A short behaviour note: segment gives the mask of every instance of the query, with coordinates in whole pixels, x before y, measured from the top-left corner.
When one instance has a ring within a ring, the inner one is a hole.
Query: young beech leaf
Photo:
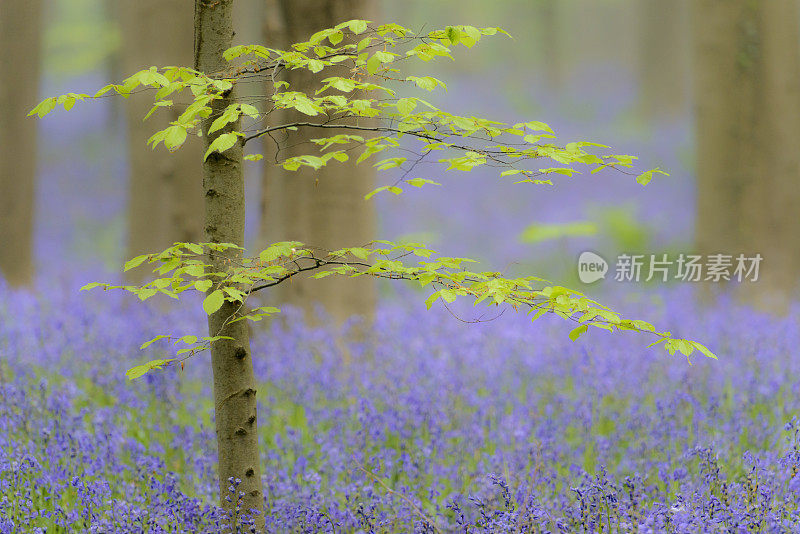
[[[140,346],[140,350],[146,348],[152,344],[157,341],[165,338],[169,338],[171,336],[165,335],[159,335],[155,337],[144,343]]]
[[[40,118],[41,118],[48,114],[55,108],[57,100],[55,97],[51,97],[44,100],[40,103],[28,113],[28,116],[31,116],[35,114]]]
[[[441,185],[441,184],[432,180],[421,178],[415,178],[411,179],[405,180],[405,182],[414,187],[422,187],[424,184]]]
[[[86,284],[80,288],[80,291],[88,290],[92,289],[96,287],[100,287],[101,286],[106,287],[110,284],[103,283],[94,282]]]
[[[668,176],[670,175],[659,168],[655,168],[644,172],[637,176],[636,181],[643,186],[648,184],[651,181],[654,174],[662,174]]]
[[[141,255],[134,258],[128,261],[124,265],[124,271],[127,271],[136,267],[143,263],[148,257],[147,253],[146,255]]]
[[[402,98],[397,101],[397,108],[400,113],[405,116],[410,114],[417,106],[417,102],[412,98]]]
[[[179,148],[185,141],[187,137],[187,132],[185,127],[178,125],[173,125],[166,129],[166,133],[163,141],[166,148],[172,150]]]
[[[151,370],[155,369],[159,369],[175,359],[160,359],[148,362],[145,364],[134,367],[126,371],[126,376],[131,380],[142,376]]]
[[[242,135],[238,132],[228,133],[222,134],[213,141],[210,145],[204,156],[204,160],[208,159],[209,155],[214,152],[218,152],[221,153],[233,147],[236,142],[238,137]]]
[[[355,34],[359,34],[364,32],[367,28],[367,20],[352,20],[348,23],[351,31]]]
[[[577,341],[578,337],[587,331],[588,327],[586,324],[582,324],[572,330],[568,335],[571,341]]]
[[[196,290],[205,293],[213,284],[211,280],[210,280],[204,279],[206,280],[199,280],[193,283]]]
[[[202,306],[207,315],[211,315],[221,308],[224,301],[224,295],[221,290],[217,289],[208,295],[203,301]]]

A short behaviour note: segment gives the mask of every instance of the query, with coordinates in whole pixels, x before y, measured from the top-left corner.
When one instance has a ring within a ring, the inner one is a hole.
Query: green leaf
[[[241,112],[253,118],[256,119],[260,116],[258,110],[255,106],[245,103],[241,103],[243,104],[239,104]]]
[[[364,32],[367,28],[367,21],[363,20],[353,20],[349,22],[349,27],[351,31],[355,34],[360,34]]]
[[[376,74],[377,70],[381,66],[381,62],[377,55],[373,55],[366,63],[367,72],[371,75]]]
[[[440,297],[440,292],[438,291],[432,294],[425,300],[425,304],[428,310],[429,309],[430,309],[435,301]]]
[[[397,101],[397,109],[402,115],[406,116],[413,112],[417,105],[416,99],[412,98],[402,98]]]
[[[312,116],[316,116],[318,113],[318,111],[310,100],[306,98],[307,99],[299,99],[294,103],[293,107],[299,111],[307,115]]]
[[[547,308],[542,306],[543,307],[539,307],[534,315],[531,320],[531,322],[535,321],[545,314],[548,310]]]
[[[237,132],[220,134],[209,146],[204,156],[204,162],[213,152],[217,152],[221,153],[233,147],[241,134]]]
[[[441,184],[432,180],[420,178],[415,178],[411,179],[405,180],[405,182],[414,187],[422,187],[424,184],[441,185]]]
[[[166,129],[164,140],[164,144],[166,148],[171,150],[179,148],[185,141],[187,137],[187,132],[185,127],[178,125],[173,125]]]
[[[124,265],[124,272],[134,268],[140,265],[147,259],[149,255],[145,254],[136,257],[128,261]]]
[[[536,131],[546,131],[552,134],[554,132],[551,127],[547,124],[543,122],[539,121],[529,121],[531,122],[517,124],[513,127],[517,128],[525,125],[528,129]]]
[[[443,289],[439,292],[442,299],[449,303],[455,301],[457,297],[457,293],[452,290],[448,289]]]
[[[212,280],[205,279],[203,280],[199,280],[194,283],[194,288],[198,291],[204,293],[210,289],[213,284]]]
[[[89,290],[94,288],[103,286],[104,287],[108,287],[108,284],[95,282],[90,283],[86,284],[80,288],[80,291]]]
[[[361,247],[354,247],[349,249],[349,252],[354,256],[362,260],[366,260],[368,256],[370,251],[368,249]]]
[[[146,300],[151,297],[158,293],[158,289],[148,288],[144,288],[136,292],[138,298],[142,301]]]
[[[161,359],[157,360],[154,360],[142,365],[134,367],[126,371],[126,376],[131,380],[138,378],[142,376],[148,372],[154,369],[161,369],[162,367],[170,362],[174,361],[174,359]]]
[[[44,117],[54,109],[56,105],[56,97],[52,97],[44,100],[40,103],[28,113],[28,116],[31,116],[35,114],[40,118]]]
[[[223,292],[218,289],[207,295],[203,302],[202,306],[207,315],[211,315],[220,309],[225,300]]]
[[[586,332],[588,328],[588,325],[582,324],[572,330],[569,334],[569,339],[573,342],[577,340],[579,336]]]
[[[144,343],[140,346],[140,350],[144,349],[151,345],[152,344],[157,341],[165,338],[169,338],[171,336],[165,335],[159,335],[155,337]]]
[[[313,59],[308,61],[307,67],[312,73],[316,73],[321,71],[324,67],[324,63],[319,60]]]
[[[713,359],[718,359],[718,357],[711,351],[708,348],[701,344],[695,341],[690,341],[691,344],[706,356]]]
[[[365,195],[365,200],[368,200],[373,196],[379,192],[388,190],[391,188],[388,186],[383,186],[375,189]],[[401,189],[399,188],[395,187],[395,189]],[[397,194],[403,190],[400,190]]]
[[[359,42],[357,46],[357,52],[362,52],[366,47],[370,45],[372,38],[370,37],[366,37],[359,41]]]
[[[343,39],[343,34],[341,31],[337,31],[328,36],[328,38],[331,43],[331,44],[336,45],[340,43]]]
[[[654,174],[662,174],[668,176],[670,175],[659,168],[655,168],[644,172],[637,176],[636,181],[643,186],[648,184],[651,181]]]
[[[322,81],[330,84],[330,86],[343,92],[349,92],[353,91],[356,85],[355,81],[351,79],[339,77],[335,77],[331,78],[328,78]]]

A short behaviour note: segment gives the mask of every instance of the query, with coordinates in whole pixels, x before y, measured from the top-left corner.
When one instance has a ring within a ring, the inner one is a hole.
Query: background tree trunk
[[[230,511],[236,506],[235,494],[232,503],[227,502],[229,478],[240,479],[241,483],[236,491],[244,492],[242,510],[256,509],[262,512],[258,517],[259,531],[263,529],[263,497],[256,406],[256,386],[246,320],[226,325],[227,320],[237,313],[238,304],[227,302],[208,319],[210,336],[223,335],[233,338],[214,342],[211,349],[216,429],[218,448],[221,504]],[[245,207],[244,184],[242,170],[243,156],[241,142],[223,154],[215,153],[210,155],[203,165],[203,186],[205,193],[205,233],[207,242],[244,244]],[[223,71],[228,67],[221,54],[232,44],[234,31],[232,21],[232,0],[195,0],[195,68],[209,75]],[[203,124],[205,150],[219,135],[241,128],[238,121],[209,136],[207,132],[215,116],[235,101],[235,87],[225,98],[215,101],[212,107],[212,115]],[[214,271],[225,271],[227,260],[238,255],[238,251],[210,254],[210,262]]]
[[[796,293],[800,263],[800,248],[795,244],[800,231],[800,149],[800,51],[798,47],[797,5],[795,0],[772,0],[768,2],[697,0],[692,2],[695,45],[695,69],[697,112],[697,190],[696,246],[700,253],[745,254],[749,256],[759,253],[763,256],[758,283],[743,283],[739,293],[748,302],[764,309],[781,312]]]
[[[27,117],[28,112],[38,103],[42,25],[41,0],[2,0],[0,4],[0,109],[0,208],[0,273],[11,286],[28,285],[33,279],[33,248],[34,206],[37,152],[37,120]]]
[[[127,257],[163,250],[176,241],[189,242],[199,241],[202,234],[202,210],[203,202],[201,182],[202,141],[190,135],[184,146],[174,154],[160,147],[154,151],[145,143],[153,132],[164,128],[182,112],[182,101],[176,100],[174,107],[157,110],[146,122],[141,121],[152,106],[152,98],[144,95],[134,95],[125,102],[130,175],[129,180],[128,235]],[[123,38],[122,54],[123,74],[127,76],[150,66],[192,65],[193,28],[192,23],[192,5],[184,0],[117,0],[116,12],[120,18]],[[146,268],[131,271],[133,279],[140,279],[146,272]]]
[[[283,240],[297,240],[322,249],[333,250],[344,247],[363,245],[375,238],[375,214],[373,202],[363,200],[364,195],[374,188],[374,171],[369,163],[357,166],[353,163],[360,152],[354,152],[351,161],[343,164],[334,162],[316,172],[306,167],[291,173],[275,165],[275,141],[285,148],[277,155],[280,160],[297,155],[313,153],[319,149],[308,141],[313,138],[337,135],[342,131],[303,129],[270,138],[266,135],[265,166],[263,182],[261,237],[262,245]],[[306,41],[314,32],[354,18],[373,20],[374,8],[369,0],[281,0],[267,2],[266,43],[277,48],[284,48],[295,42]],[[366,278],[350,279],[332,276],[322,279],[296,279],[276,287],[276,296],[281,302],[302,307],[310,319],[316,305],[320,304],[338,323],[353,315],[372,316],[376,299],[375,282]],[[336,75],[350,76],[339,69],[327,68],[317,76],[304,69],[288,71],[283,78],[291,84],[289,89],[313,94],[320,79]],[[293,111],[285,111],[279,116],[270,116],[272,122],[314,119]]]
[[[687,60],[689,56],[689,7],[686,0],[672,0],[668,2],[661,0],[640,0],[636,6],[640,11],[639,36],[640,45],[639,50],[640,102],[641,110],[646,118],[650,119],[674,117],[682,111],[687,101],[689,66]]]

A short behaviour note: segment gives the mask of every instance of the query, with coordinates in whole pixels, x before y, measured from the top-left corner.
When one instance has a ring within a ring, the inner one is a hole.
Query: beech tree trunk
[[[276,141],[282,148],[277,155],[280,160],[297,155],[315,153],[318,149],[309,139],[347,133],[339,130],[318,130],[307,128],[292,132],[281,133],[273,138],[265,135],[265,166],[262,191],[261,237],[262,245],[284,240],[296,240],[324,250],[363,245],[375,238],[375,214],[373,202],[364,200],[363,196],[374,188],[374,168],[368,163],[356,166],[355,161],[360,151],[353,151],[350,162],[342,163],[333,162],[317,171],[304,167],[295,172],[286,171],[274,164]],[[275,48],[287,47],[292,43],[307,40],[313,33],[347,20],[358,18],[372,20],[372,3],[367,0],[275,0],[267,2],[266,42]],[[296,279],[275,288],[275,296],[282,302],[303,308],[308,318],[313,320],[315,305],[320,305],[339,323],[353,315],[372,316],[376,299],[375,282],[364,277],[355,279],[333,276],[322,279]],[[321,78],[350,75],[329,67],[317,76],[306,69],[290,70],[282,78],[291,84],[288,89],[313,95]],[[315,120],[292,110],[269,116],[274,123]]]
[[[781,313],[797,292],[800,269],[800,248],[796,244],[800,229],[800,85],[800,51],[798,47],[798,16],[796,0],[771,0],[767,2],[753,2],[749,0],[696,0],[692,2],[695,45],[695,74],[697,118],[697,202],[696,247],[700,253],[762,255],[759,282],[742,284],[739,292],[745,301],[764,309]]]
[[[258,517],[258,530],[263,530],[263,496],[256,408],[256,385],[246,320],[227,325],[225,321],[237,313],[238,303],[225,302],[221,308],[208,318],[210,336],[223,335],[233,338],[214,342],[211,348],[216,430],[219,460],[220,493],[222,506],[231,511],[236,505],[236,496],[229,493],[230,478],[242,480],[236,491],[244,493],[241,504],[242,510],[256,509],[262,512]],[[205,238],[207,242],[244,244],[245,207],[244,184],[242,169],[243,157],[241,142],[222,154],[213,152],[203,164],[203,186],[205,193]],[[195,0],[195,68],[211,76],[226,70],[227,64],[222,54],[231,45],[234,33],[232,21],[232,0]],[[212,116],[203,122],[205,149],[220,135],[240,128],[239,120],[210,135],[207,133],[213,119],[235,100],[235,87],[225,98],[215,101],[212,107]],[[211,254],[210,261],[213,271],[225,271],[227,260],[238,255],[237,251]],[[227,502],[225,496],[231,496],[233,502]]]
[[[132,95],[124,104],[127,123],[127,140],[130,174],[129,181],[128,232],[127,257],[160,251],[176,242],[197,242],[202,236],[203,205],[202,188],[202,140],[190,135],[182,148],[173,154],[160,147],[155,151],[145,144],[152,132],[165,128],[184,110],[179,99],[173,108],[158,109],[146,122],[142,120],[152,106],[151,95]],[[149,66],[186,65],[192,64],[193,44],[192,5],[184,0],[117,0],[115,11],[120,18],[123,38],[122,60],[125,77]],[[145,268],[129,271],[131,278],[138,280],[149,271]]]
[[[28,112],[38,103],[42,19],[41,0],[1,0],[0,5],[0,140],[0,228],[0,273],[11,286],[27,286],[33,279],[33,245],[34,205],[37,151],[37,120],[27,117]]]
[[[689,8],[687,0],[641,0],[638,4],[641,19],[639,26],[640,55],[638,59],[640,82],[640,106],[645,118],[652,119],[674,117],[683,110],[687,100],[689,64]]]

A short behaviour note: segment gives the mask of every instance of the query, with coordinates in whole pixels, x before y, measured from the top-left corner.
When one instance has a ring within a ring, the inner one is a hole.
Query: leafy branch
[[[29,113],[43,117],[61,104],[68,111],[77,101],[100,98],[113,93],[126,97],[143,90],[154,91],[154,105],[145,118],[173,104],[172,95],[191,92],[190,102],[168,127],[154,133],[147,142],[154,149],[160,144],[170,151],[179,150],[190,134],[202,135],[201,122],[210,121],[207,134],[216,134],[203,158],[224,158],[228,150],[274,132],[304,129],[335,130],[334,135],[311,140],[317,153],[289,157],[275,162],[291,172],[306,166],[316,170],[332,162],[349,162],[351,151],[360,150],[356,164],[383,153],[389,156],[372,164],[379,170],[399,169],[404,171],[398,180],[367,193],[366,199],[381,191],[402,194],[401,182],[416,187],[438,183],[427,178],[406,178],[423,159],[435,153],[447,170],[467,172],[482,166],[498,169],[501,177],[518,176],[518,183],[553,185],[548,176],[578,174],[577,165],[585,165],[594,173],[606,168],[632,168],[635,156],[590,153],[608,146],[584,141],[557,145],[551,126],[537,120],[510,124],[490,119],[452,114],[417,96],[398,96],[397,88],[405,87],[431,91],[446,87],[444,82],[432,76],[403,76],[397,67],[408,60],[430,61],[440,57],[451,57],[451,48],[462,45],[470,49],[484,36],[506,33],[496,27],[452,26],[419,35],[397,24],[369,25],[368,21],[352,20],[319,32],[285,51],[257,45],[235,46],[224,52],[229,68],[211,74],[184,67],[149,67],[130,76],[120,84],[108,84],[93,95],[70,93],[44,100]],[[670,332],[659,332],[647,321],[626,319],[582,293],[552,284],[539,277],[505,278],[501,273],[472,271],[465,267],[472,259],[442,257],[430,259],[434,252],[419,244],[400,245],[382,240],[363,246],[324,252],[296,242],[275,243],[252,258],[227,258],[224,270],[212,266],[207,259],[237,245],[221,243],[178,243],[158,254],[137,256],[125,264],[127,270],[147,262],[154,265],[155,279],[141,286],[90,284],[84,287],[122,288],[145,300],[159,293],[176,298],[186,290],[204,293],[203,310],[211,316],[227,301],[239,304],[222,326],[241,320],[257,321],[280,311],[269,306],[246,310],[245,303],[251,294],[278,285],[301,273],[314,271],[313,278],[331,276],[370,276],[414,283],[434,289],[425,302],[429,309],[439,299],[446,305],[461,297],[475,302],[527,311],[534,321],[548,312],[579,324],[568,335],[574,340],[592,327],[613,331],[631,330],[651,334],[672,354],[678,351],[688,357],[697,349],[708,357],[715,357],[705,346],[693,341],[673,338]],[[236,83],[258,79],[272,88],[261,109],[240,99],[214,112],[215,101],[231,96]],[[319,88],[312,94],[294,90],[278,74],[290,69],[305,69],[315,74],[333,68],[337,75],[319,78]],[[177,352],[186,358],[222,339],[221,335],[171,337],[162,334],[142,346],[164,338],[189,345]],[[132,378],[178,360],[161,358],[130,370],[127,375]],[[310,119],[270,125],[280,110],[292,110]],[[637,181],[645,186],[661,169],[652,169],[637,175]],[[405,145],[408,140],[424,143],[418,151]],[[420,258],[414,264],[402,262],[408,256]],[[245,122],[249,123],[230,131],[224,129]],[[368,139],[358,133],[378,134]],[[256,153],[246,159],[260,159]]]
[[[177,243],[161,253],[139,256],[126,263],[126,270],[147,262],[153,265],[157,278],[141,286],[92,283],[81,288],[124,289],[145,300],[159,293],[175,298],[184,291],[191,290],[206,294],[201,306],[209,316],[220,309],[225,301],[238,304],[237,312],[226,319],[225,324],[243,320],[258,321],[281,311],[271,306],[258,307],[242,312],[245,302],[253,294],[280,284],[301,273],[315,271],[312,278],[322,278],[333,275],[352,277],[365,276],[416,283],[434,290],[424,302],[429,309],[440,299],[447,305],[460,297],[471,299],[474,305],[507,306],[517,311],[526,310],[533,322],[548,312],[578,324],[568,335],[573,342],[591,326],[613,332],[630,330],[649,334],[658,338],[651,345],[663,343],[666,350],[673,354],[677,351],[688,357],[697,350],[709,357],[716,358],[706,347],[695,341],[673,338],[670,332],[659,332],[647,321],[623,318],[607,307],[577,291],[551,284],[547,280],[534,276],[507,278],[498,272],[467,270],[464,265],[477,262],[468,258],[435,257],[433,251],[418,243],[398,244],[387,241],[376,241],[365,246],[322,251],[295,241],[275,243],[255,256],[230,261],[225,272],[209,272],[211,265],[203,261],[213,252],[239,247],[229,244],[207,243]],[[178,355],[204,350],[221,337],[184,336],[177,339],[191,346],[178,351]],[[175,361],[160,359],[134,368],[127,374],[132,378]],[[169,336],[161,335],[143,344],[142,348]],[[420,258],[414,263],[402,261],[409,256]]]

